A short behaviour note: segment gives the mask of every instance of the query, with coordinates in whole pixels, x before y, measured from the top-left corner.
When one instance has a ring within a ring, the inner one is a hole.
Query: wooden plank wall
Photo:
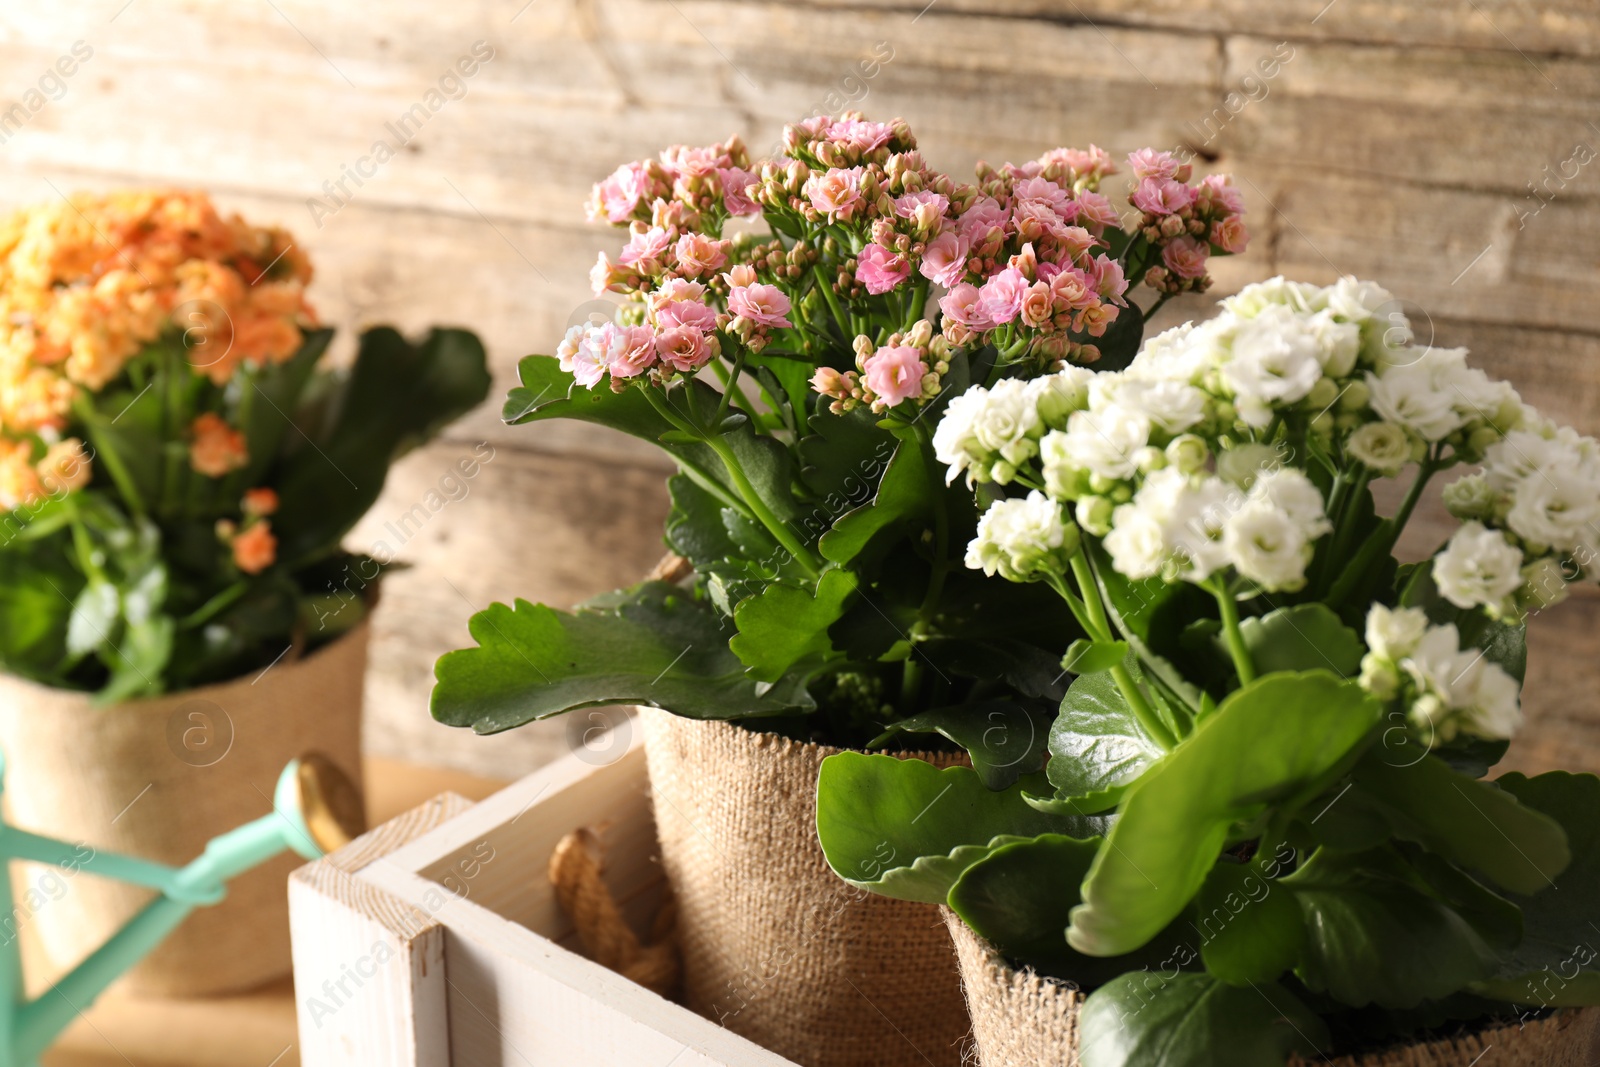
[[[227,206],[292,227],[317,262],[316,304],[345,334],[367,322],[467,324],[486,338],[501,392],[522,353],[550,349],[567,323],[587,310],[586,268],[616,237],[583,224],[580,205],[591,181],[669,142],[708,142],[739,131],[758,151],[775,143],[784,122],[854,102],[876,116],[907,116],[934,163],[964,175],[976,160],[1027,159],[1056,144],[1187,146],[1240,177],[1256,238],[1250,252],[1219,270],[1222,290],[1279,272],[1322,282],[1348,272],[1379,279],[1405,299],[1426,337],[1473,346],[1480,361],[1586,432],[1600,431],[1600,217],[1594,147],[1600,144],[1600,9],[1589,0],[969,0],[736,2],[724,0],[408,0],[324,3],[296,0],[59,0],[0,8],[0,114],[19,101],[78,40],[94,53],[19,124],[0,126],[0,197],[7,205],[49,199],[70,188],[156,182],[211,187]],[[466,614],[497,596],[570,603],[639,575],[658,555],[665,469],[646,447],[584,428],[502,428],[492,403],[401,464],[354,545],[385,543],[413,566],[388,581],[369,682],[370,745],[376,753],[517,775],[566,747],[564,723],[482,740],[433,725],[424,711],[436,655],[465,641]],[[1600,710],[1590,713],[1598,600],[1583,595],[1536,627],[1526,760],[1562,759],[1600,768]],[[493,55],[402,140],[392,129],[475,44]],[[399,151],[337,204],[325,192],[381,140]],[[474,452],[491,457],[470,481],[450,477]]]

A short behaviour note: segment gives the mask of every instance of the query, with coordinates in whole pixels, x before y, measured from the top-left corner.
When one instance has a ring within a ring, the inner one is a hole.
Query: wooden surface
[[[299,1064],[294,990],[287,979],[247,995],[179,1001],[137,999],[110,993],[83,1015],[43,1059],[44,1067],[288,1067]],[[443,793],[455,793],[473,800],[483,799],[505,783],[457,772],[417,766],[381,759],[369,759],[366,769],[370,821],[377,826]]]
[[[932,162],[963,176],[977,160],[1027,159],[1056,144],[1188,146],[1240,178],[1255,239],[1247,254],[1219,265],[1219,291],[1280,272],[1322,282],[1349,271],[1382,281],[1406,301],[1426,339],[1473,345],[1478,361],[1523,387],[1529,399],[1591,434],[1600,428],[1600,161],[1572,165],[1575,146],[1600,147],[1600,8],[1590,0],[909,0],[484,0],[480,3],[140,0],[68,0],[0,9],[0,112],[78,39],[95,49],[64,91],[0,144],[0,203],[47,200],[72,187],[154,182],[208,185],[229,206],[291,227],[317,262],[313,299],[345,336],[365,322],[460,323],[481,331],[492,352],[496,399],[400,466],[351,547],[385,544],[414,567],[389,581],[371,661],[369,746],[377,753],[515,777],[569,748],[563,722],[481,739],[433,724],[425,711],[435,657],[467,641],[465,617],[492,599],[518,596],[565,605],[638,577],[659,554],[665,468],[648,447],[585,426],[500,427],[495,413],[521,354],[551,350],[565,325],[588,310],[587,267],[617,236],[584,225],[580,204],[592,180],[671,141],[706,142],[740,131],[759,154],[774,144],[785,121],[850,105],[912,121]],[[1600,770],[1593,600],[1583,599],[1536,623],[1527,748]],[[364,153],[478,40],[494,55],[335,215],[307,205]],[[428,495],[482,441],[495,451],[460,499]],[[890,54],[872,79],[858,77],[858,60]],[[387,530],[425,507],[402,544]],[[1193,300],[1162,315],[1167,323],[1206,307]],[[1437,525],[1416,532],[1421,551],[1437,542]],[[1262,59],[1291,54],[1263,79]]]

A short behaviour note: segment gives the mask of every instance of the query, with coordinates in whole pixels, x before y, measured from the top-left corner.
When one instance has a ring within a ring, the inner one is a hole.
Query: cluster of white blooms
[[[1085,403],[1093,373],[1081,367],[1069,367],[1058,374],[1026,382],[1016,379],[1004,379],[989,389],[974,387],[951,401],[932,439],[937,459],[947,466],[947,483],[964,473],[968,484],[990,482],[1003,485],[1010,482],[1019,468],[1038,455],[1040,437]]]
[[[1517,681],[1475,647],[1462,648],[1455,625],[1431,626],[1421,608],[1395,608],[1373,605],[1365,624],[1368,652],[1362,661],[1361,684],[1382,701],[1401,700],[1409,723],[1422,736],[1448,743],[1459,734],[1494,740],[1510,739],[1522,722]]]
[[[1554,603],[1564,596],[1567,579],[1600,571],[1600,443],[1527,412],[1522,426],[1483,449],[1482,470],[1453,481],[1443,492],[1447,508],[1465,523],[1434,561],[1434,579],[1442,595],[1461,608],[1481,606],[1494,615],[1513,615]]]
[[[1005,380],[954,399],[934,436],[935,452],[949,472],[972,483],[1019,484],[1042,493],[1088,534],[1101,538],[1115,568],[1130,577],[1201,582],[1228,569],[1266,593],[1301,589],[1317,540],[1333,530],[1320,490],[1306,472],[1320,468],[1349,482],[1399,474],[1411,462],[1431,471],[1462,462],[1482,462],[1484,472],[1456,482],[1445,494],[1453,513],[1467,522],[1434,563],[1434,576],[1441,593],[1461,607],[1481,606],[1500,616],[1558,600],[1564,585],[1560,564],[1600,572],[1600,444],[1545,421],[1508,386],[1467,365],[1465,350],[1419,347],[1390,293],[1348,277],[1326,288],[1278,279],[1246,287],[1209,321],[1181,326],[1149,339],[1125,371],[1098,374],[1076,366],[1033,381]],[[986,532],[968,555],[974,565],[1005,574],[1011,549],[988,543]]]
[[[1026,497],[999,501],[985,511],[980,519],[976,537],[969,546],[965,561],[968,567],[982,570],[990,576],[997,574],[1011,581],[1025,582],[1063,573],[1067,559],[1077,548],[1078,531],[1063,522],[1060,506],[1035,490]]]

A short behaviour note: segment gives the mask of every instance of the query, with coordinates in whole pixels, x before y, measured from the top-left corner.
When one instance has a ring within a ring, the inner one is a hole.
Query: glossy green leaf
[[[975,703],[935,709],[894,722],[870,747],[875,747],[892,736],[903,733],[938,733],[966,749],[975,770],[988,788],[998,790],[1007,788],[1024,776],[1038,772],[1044,765],[1049,730],[1054,708],[1046,702],[1022,699],[1000,698]]]
[[[1416,760],[1406,749],[1379,746],[1365,754],[1353,773],[1355,787],[1376,804],[1399,839],[1417,842],[1451,862],[1478,872],[1502,888],[1529,895],[1552,885],[1571,858],[1565,832],[1555,819],[1518,801],[1514,794],[1458,771],[1431,754]]]
[[[1331,1050],[1327,1029],[1321,1018],[1275,982],[1240,988],[1225,984],[1206,974],[1137,972],[1123,975],[1089,995],[1078,1017],[1080,1067],[1283,1067],[1292,1053],[1314,1060],[1325,1059]]]
[[[1309,799],[1301,795],[1339,767],[1381,721],[1382,708],[1354,681],[1343,681],[1327,671],[1266,675],[1235,692],[1186,739],[1143,774],[1124,796],[1117,821],[1084,886],[1084,903],[1074,910],[1068,937],[1074,948],[1092,955],[1116,955],[1134,950],[1167,924],[1188,904],[1208,876],[1234,825],[1259,817],[1274,804]]]
[[[1325,669],[1345,678],[1358,676],[1365,647],[1356,632],[1343,624],[1332,610],[1320,603],[1307,603],[1276,609],[1263,616],[1242,620],[1240,631],[1258,674],[1282,671]]]
[[[1201,952],[1208,972],[1226,983],[1243,986],[1275,981],[1298,963],[1305,935],[1302,917],[1292,891],[1251,864],[1223,860],[1215,865],[1197,897],[1193,928],[1201,940]]]
[[[1488,976],[1495,965],[1496,951],[1482,934],[1403,863],[1392,847],[1361,853],[1318,852],[1307,864],[1281,881],[1291,888],[1303,915],[1308,938],[1296,975],[1309,988],[1356,1008],[1372,1003],[1385,1008],[1410,1008],[1448,995]]]
[[[779,714],[812,707],[803,685],[791,678],[773,687],[760,686],[727,647],[727,634],[712,614],[676,587],[652,581],[636,588],[633,601],[608,610],[568,613],[518,600],[514,608],[497,603],[472,617],[468,627],[478,646],[445,654],[436,665],[431,707],[435,719],[453,726],[470,726],[479,733],[494,733],[576,708],[607,704],[650,705],[692,718],[733,718]]]
[[[1072,810],[1099,811],[1114,806],[1123,791],[1163,755],[1163,749],[1142,727],[1111,675],[1104,673],[1084,674],[1073,681],[1062,701],[1059,713],[1049,732],[1048,744],[1052,759],[1045,770],[1059,798],[1076,801]]]
[[[1530,778],[1518,773],[1503,775],[1496,783],[1523,804],[1555,818],[1566,831],[1574,861],[1555,879],[1555,884],[1529,895],[1513,895],[1512,900],[1522,911],[1524,934],[1514,949],[1501,953],[1493,976],[1472,988],[1480,994],[1529,1005],[1567,1007],[1600,1004],[1600,933],[1594,926],[1600,919],[1600,777],[1557,771]]]
[[[311,441],[304,441],[269,473],[281,501],[272,521],[280,559],[292,565],[336,551],[341,540],[379,496],[390,466],[397,458],[482,401],[490,385],[484,350],[476,336],[464,330],[434,329],[417,345],[385,326],[363,333],[355,365],[342,383],[335,416]],[[268,409],[261,418],[285,418],[288,414]]]
[[[824,759],[819,779],[817,831],[825,855],[834,872],[851,884],[890,897],[942,904],[961,872],[1002,845],[1048,832],[1091,838],[1104,826],[1102,820],[1064,818],[1037,813],[1021,801],[1020,787],[992,792],[973,769],[962,767],[940,769],[919,760],[844,751]]]
[[[796,665],[822,663],[834,649],[827,629],[842,616],[857,587],[858,577],[853,571],[830,568],[820,577],[814,594],[793,586],[774,584],[740,602],[733,615],[738,628],[728,645],[746,666],[750,676],[759,681],[774,682]]]
[[[876,493],[871,500],[856,507],[837,519],[830,530],[821,537],[818,547],[823,557],[837,564],[849,563],[862,553],[878,535],[928,513],[933,503],[931,474],[927,466],[928,458],[920,441],[915,437],[900,442],[882,475]]]

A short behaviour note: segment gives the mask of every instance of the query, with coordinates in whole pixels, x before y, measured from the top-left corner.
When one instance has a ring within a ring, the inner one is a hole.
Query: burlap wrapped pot
[[[991,945],[970,930],[951,910],[943,911],[959,960],[980,1067],[1077,1067],[1077,1017],[1084,995],[1064,984],[1010,966]],[[1600,1062],[1600,1009],[1566,1010],[1521,1026],[1514,1023],[1452,1038],[1396,1047],[1376,1053],[1313,1060],[1291,1059],[1289,1067],[1469,1067],[1474,1064],[1498,1067],[1596,1067]],[[1484,1056],[1493,1047],[1493,1058]]]
[[[676,898],[686,1001],[690,1008],[805,1067],[957,1067],[968,1023],[952,949],[936,907],[869,895],[843,882],[828,867],[816,837],[816,787],[822,759],[840,750],[794,741],[720,722],[693,721],[648,708],[640,711],[663,864]],[[957,757],[923,756],[933,762],[949,764]]]
[[[271,667],[226,683],[102,708],[93,706],[87,695],[0,675],[0,750],[5,754],[5,805],[12,824],[99,851],[113,851],[177,866],[198,856],[212,837],[271,812],[273,789],[283,765],[304,750],[320,750],[359,784],[361,707],[369,631],[364,624],[304,659],[288,655]],[[303,860],[287,853],[233,880],[222,903],[197,910],[126,978],[127,988],[140,993],[183,996],[247,989],[290,972],[286,877]],[[18,914],[9,918],[36,931],[46,975],[30,974],[31,986],[61,973],[105,940],[152,898],[154,892],[78,871],[18,863],[12,874]]]

